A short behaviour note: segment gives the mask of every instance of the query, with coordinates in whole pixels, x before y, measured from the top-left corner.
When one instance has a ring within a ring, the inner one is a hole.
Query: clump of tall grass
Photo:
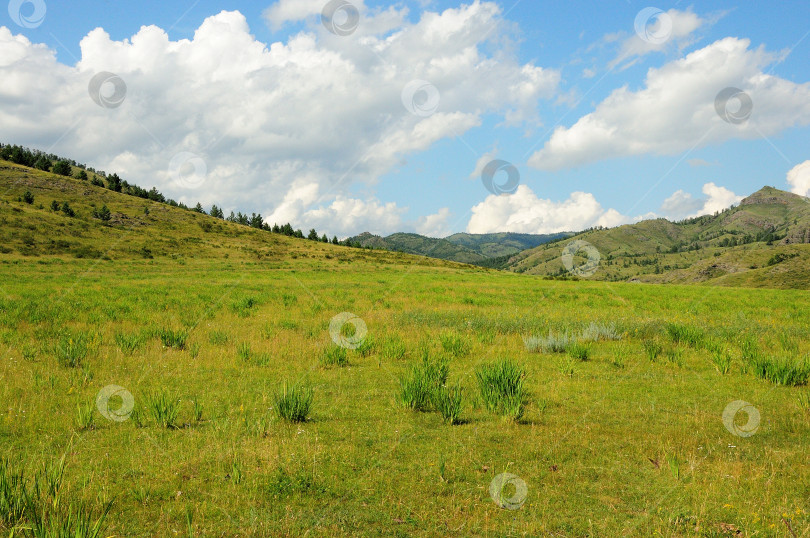
[[[699,347],[704,343],[705,335],[703,331],[697,327],[686,325],[682,325],[674,323],[666,323],[666,331],[672,341],[677,344],[685,344],[697,349]]]
[[[181,330],[172,330],[167,328],[163,328],[158,331],[158,335],[164,347],[181,350],[185,349],[188,332]]]
[[[237,356],[243,361],[247,363],[259,366],[265,366],[269,364],[271,360],[271,354],[264,352],[254,352],[248,343],[244,342],[237,345]]]
[[[750,365],[755,375],[760,378],[770,381],[778,385],[797,386],[806,385],[810,377],[810,359],[806,356],[802,358],[792,357],[776,357],[759,355],[750,361]]]
[[[146,338],[142,333],[134,333],[128,334],[120,332],[117,332],[114,338],[117,346],[125,354],[130,355],[139,349],[145,344]]]
[[[615,324],[611,323],[608,324],[602,323],[591,322],[582,332],[580,336],[580,340],[587,341],[614,340],[621,340],[621,335],[617,330]]]
[[[80,332],[65,331],[60,334],[54,348],[54,352],[58,361],[62,366],[74,368],[79,367],[87,356],[89,351],[89,339],[86,333]]]
[[[647,357],[651,362],[655,362],[662,352],[664,347],[656,340],[645,340],[642,342],[642,346]]]
[[[376,351],[377,345],[376,341],[370,334],[364,338],[360,344],[354,351],[362,357],[367,357],[371,355]]]
[[[407,372],[400,379],[400,400],[406,407],[418,411],[430,411],[436,409],[436,401],[441,389],[446,383],[449,373],[449,365],[445,357],[431,358],[428,354],[424,354],[421,360],[413,364]]]
[[[546,337],[529,337],[524,340],[526,348],[529,352],[558,353],[563,353],[567,351],[569,346],[576,341],[576,338],[571,336],[567,331],[564,333],[557,333],[550,331]]]
[[[460,423],[460,418],[462,406],[462,391],[461,386],[457,385],[452,387],[440,386],[435,396],[435,406],[437,410],[442,416],[445,422],[449,422],[451,425]]]
[[[313,389],[307,385],[301,384],[288,385],[285,381],[282,387],[279,391],[274,393],[272,398],[274,411],[279,418],[290,422],[305,422],[309,415],[314,395]]]
[[[94,428],[94,415],[93,417],[94,402],[87,402],[83,403],[78,403],[77,406],[76,422],[79,429],[83,431]]]
[[[209,333],[209,342],[213,345],[222,345],[226,344],[229,340],[229,336],[226,332],[222,331],[218,331],[214,330]]]
[[[715,342],[710,342],[707,346],[710,353],[710,360],[714,365],[718,372],[723,375],[727,374],[730,370],[732,361],[731,355],[725,347]]]
[[[146,407],[157,424],[165,428],[176,428],[180,408],[179,403],[179,399],[169,396],[166,392],[152,393],[146,397]]]
[[[244,318],[250,316],[253,307],[257,305],[257,300],[252,297],[245,297],[235,301],[231,306],[233,311],[240,317]]]
[[[451,331],[444,331],[439,336],[440,343],[444,351],[455,358],[460,358],[468,354],[471,348],[471,345],[468,339],[462,335]]]
[[[406,346],[402,339],[397,335],[389,335],[382,341],[381,350],[381,359],[392,360],[400,360],[404,358],[407,352]]]
[[[523,415],[528,399],[528,394],[525,384],[526,374],[524,368],[508,359],[501,359],[493,363],[483,364],[476,368],[475,373],[481,397],[487,410],[518,421]]]
[[[349,363],[348,358],[348,354],[345,348],[334,344],[328,346],[323,350],[320,361],[323,366],[327,367],[334,366],[343,367],[348,366]]]
[[[65,456],[56,463],[45,465],[33,478],[32,483],[27,480],[22,470],[7,459],[0,459],[0,527],[12,530],[10,536],[15,536],[15,529],[23,532],[19,535],[37,538],[65,537],[76,538],[97,538],[102,535],[107,517],[112,506],[112,501],[101,507],[100,513],[82,503],[66,503],[64,499],[63,480],[65,468]]]
[[[583,362],[588,360],[590,356],[590,346],[585,343],[576,341],[578,342],[574,342],[568,346],[568,355],[574,359],[578,360]]]

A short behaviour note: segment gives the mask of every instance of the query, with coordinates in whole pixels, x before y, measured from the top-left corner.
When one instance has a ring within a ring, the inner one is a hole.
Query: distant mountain
[[[573,232],[568,232],[544,235],[505,233],[489,234],[476,234],[458,233],[443,239],[432,238],[412,233],[397,233],[384,237],[365,232],[348,240],[359,243],[365,247],[395,251],[472,264],[488,266],[497,266],[507,262],[508,258],[524,250],[573,235]]]
[[[588,278],[597,280],[684,283],[705,282],[715,284],[740,286],[810,288],[810,244],[810,199],[770,187],[764,187],[735,206],[718,213],[673,223],[664,219],[649,220],[610,229],[589,230],[552,245],[542,245],[515,255],[504,265],[507,269],[523,273],[566,277],[569,273],[563,265],[562,252],[566,245],[576,240],[586,241],[597,249],[600,259],[598,270]],[[587,254],[583,249],[576,257],[575,265],[586,262]]]

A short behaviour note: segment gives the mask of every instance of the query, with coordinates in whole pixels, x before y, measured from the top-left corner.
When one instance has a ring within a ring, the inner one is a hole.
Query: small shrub
[[[429,411],[435,409],[439,392],[446,382],[449,372],[449,366],[446,359],[442,358],[431,359],[428,355],[424,355],[422,359],[414,364],[400,379],[400,400],[406,407],[418,411]]]
[[[109,221],[111,218],[111,213],[109,209],[105,204],[99,209],[94,209],[92,213],[93,217],[105,222]]]
[[[585,341],[616,340],[620,340],[621,336],[613,323],[607,324],[592,322],[582,331],[580,338]]]
[[[180,330],[175,331],[167,328],[163,328],[158,333],[164,347],[181,350],[185,349],[188,334],[186,331]]]
[[[566,352],[568,348],[576,339],[570,336],[568,332],[562,333],[555,333],[551,330],[546,337],[528,337],[524,342],[526,347],[529,352],[558,353],[562,353]]]
[[[146,407],[157,424],[165,428],[177,428],[177,419],[179,415],[179,400],[170,396],[165,392],[149,394],[146,399]]]
[[[581,361],[587,361],[590,356],[590,346],[587,344],[579,342],[575,342],[568,346],[568,355],[574,359]]]
[[[28,190],[26,190],[22,197],[22,201],[29,205],[34,203],[34,195]]]
[[[518,421],[523,415],[528,398],[525,382],[526,375],[524,369],[508,359],[503,359],[492,363],[479,366],[475,371],[481,396],[487,410]]]
[[[321,358],[321,365],[328,367],[333,366],[344,367],[348,365],[348,355],[346,349],[337,345],[330,345],[324,349]]]
[[[297,384],[290,386],[285,382],[280,390],[273,395],[273,399],[274,411],[279,418],[291,422],[304,422],[307,420],[313,400],[314,391],[311,387],[301,384]]]
[[[70,207],[67,201],[62,204],[61,209],[62,213],[66,216],[70,217],[74,217],[76,215],[74,210]]]

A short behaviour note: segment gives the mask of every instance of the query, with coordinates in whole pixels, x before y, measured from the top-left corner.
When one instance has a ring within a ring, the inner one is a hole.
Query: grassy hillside
[[[443,239],[431,238],[416,234],[406,233],[398,233],[383,237],[366,232],[349,239],[367,247],[396,251],[473,264],[484,264],[488,261],[512,256],[524,250],[562,238],[568,237],[575,234],[569,232],[543,235],[506,233],[478,234],[457,233]],[[489,265],[500,266],[500,261]]]
[[[766,187],[742,201],[740,205],[717,214],[675,223],[662,219],[645,221],[612,229],[590,230],[572,237],[568,240],[542,246],[521,253],[509,260],[508,267],[517,272],[541,275],[563,275],[567,273],[561,259],[562,251],[570,241],[583,240],[595,246],[601,258],[599,268],[590,278],[598,280],[682,283],[702,283],[732,286],[810,288],[810,244],[810,205],[806,198],[772,188]],[[584,263],[586,252],[580,252],[576,263]]]
[[[0,256],[0,528],[4,536],[30,536],[36,525],[75,530],[75,519],[94,522],[109,508],[101,536],[792,536],[809,534],[810,454],[810,301],[803,291],[556,281],[390,252],[359,250],[273,234],[158,204],[118,194],[78,181],[15,167],[0,169],[3,252]],[[283,417],[291,399],[302,410],[308,393],[313,397],[301,423]],[[52,200],[68,201],[76,216],[48,210]],[[113,214],[106,225],[91,214],[105,203]],[[728,414],[739,400],[750,403],[742,412]],[[28,190],[35,196],[32,204],[17,200]],[[503,472],[515,476],[501,490]]]

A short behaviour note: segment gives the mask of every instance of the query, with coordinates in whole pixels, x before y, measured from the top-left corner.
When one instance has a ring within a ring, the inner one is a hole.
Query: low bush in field
[[[475,371],[475,375],[478,382],[481,397],[487,410],[518,421],[523,415],[528,399],[528,395],[525,383],[526,374],[524,369],[508,359],[503,359],[493,363],[481,365]]]
[[[305,422],[309,415],[314,396],[314,392],[312,388],[303,384],[288,385],[286,381],[280,390],[273,394],[273,406],[275,414],[282,419],[291,422]]]

